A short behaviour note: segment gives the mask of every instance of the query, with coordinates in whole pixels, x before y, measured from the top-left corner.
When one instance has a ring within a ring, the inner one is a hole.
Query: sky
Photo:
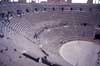
[[[86,3],[88,1],[86,0],[72,0],[72,2],[77,3],[82,3],[80,2]],[[42,1],[47,1],[45,0],[39,0]]]
[[[72,3],[86,3],[88,1],[86,0],[72,0]],[[38,2],[39,1],[39,2],[44,1],[48,1],[46,0],[33,0],[34,1]],[[98,0],[93,0],[93,3],[98,3]],[[31,2],[32,0],[26,0],[28,1],[26,2]],[[19,0],[15,0],[13,1],[17,1]],[[14,0],[10,0],[12,1]],[[68,0],[66,0],[66,1],[67,1]]]
[[[81,4],[81,2],[86,3],[87,0],[72,0],[72,2],[78,2],[76,3],[80,2]],[[27,2],[33,1],[31,0],[27,0]],[[48,1],[46,0],[38,0],[41,1]],[[35,1],[39,1],[37,0],[32,0]],[[15,0],[15,1],[19,1],[17,0]],[[14,1],[12,0],[10,0],[12,1]]]

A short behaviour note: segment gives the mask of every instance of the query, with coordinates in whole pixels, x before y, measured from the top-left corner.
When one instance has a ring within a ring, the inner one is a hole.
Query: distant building
[[[65,0],[48,0],[48,3],[65,3]]]
[[[25,3],[27,1],[25,0],[20,0],[17,2]]]
[[[72,3],[72,0],[67,0],[67,3]]]
[[[10,2],[10,0],[0,0],[3,2]]]
[[[87,3],[89,4],[93,4],[93,0],[88,0]]]

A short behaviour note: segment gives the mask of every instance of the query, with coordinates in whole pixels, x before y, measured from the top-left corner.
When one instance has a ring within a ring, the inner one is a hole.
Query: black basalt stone
[[[100,34],[95,34],[95,39],[96,39],[100,40]]]
[[[0,38],[3,38],[4,36],[4,34],[0,33]]]
[[[0,53],[3,53],[3,50],[0,50]]]

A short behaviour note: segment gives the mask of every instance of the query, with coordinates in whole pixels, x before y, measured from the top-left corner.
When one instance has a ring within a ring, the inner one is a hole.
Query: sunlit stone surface
[[[68,62],[72,64],[74,66],[95,66],[97,59],[98,52],[100,51],[100,46],[92,42],[87,41],[83,41],[77,40],[78,41],[73,41],[66,43],[63,45],[62,46],[59,51],[60,55]]]

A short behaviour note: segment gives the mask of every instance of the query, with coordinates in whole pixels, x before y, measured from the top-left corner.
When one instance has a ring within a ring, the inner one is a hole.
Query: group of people
[[[3,38],[4,37],[3,28],[6,24],[7,23],[11,22],[10,21],[10,17],[14,16],[13,15],[12,12],[8,12],[7,14],[5,13],[0,13],[0,38]]]

